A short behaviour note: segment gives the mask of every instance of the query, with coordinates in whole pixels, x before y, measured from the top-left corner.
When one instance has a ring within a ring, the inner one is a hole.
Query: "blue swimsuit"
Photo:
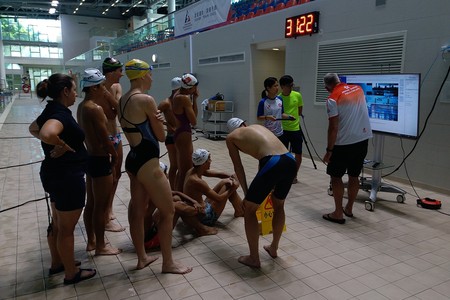
[[[126,158],[125,163],[125,169],[132,174],[136,176],[140,168],[148,161],[154,158],[159,158],[160,152],[159,143],[154,134],[148,119],[138,124],[131,122],[125,118],[123,112],[125,108],[132,96],[139,93],[136,93],[129,96],[124,105],[121,109],[121,117],[120,121],[123,119],[135,127],[121,127],[125,133],[140,133],[142,138],[140,143],[135,146],[130,146],[130,150]]]

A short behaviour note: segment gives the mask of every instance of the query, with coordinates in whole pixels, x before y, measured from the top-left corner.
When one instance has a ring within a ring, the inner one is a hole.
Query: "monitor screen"
[[[376,133],[382,133],[400,136],[413,139],[418,138],[419,120],[420,79],[420,74],[363,74],[358,75],[344,75],[340,76],[341,82],[351,84],[357,84],[364,90],[372,129]]]

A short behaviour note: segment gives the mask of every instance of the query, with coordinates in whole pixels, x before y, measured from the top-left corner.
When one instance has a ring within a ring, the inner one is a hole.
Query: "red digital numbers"
[[[319,26],[319,12],[313,12],[301,15],[289,18],[286,19],[285,28],[285,37],[288,38],[306,35],[310,35],[318,32]]]

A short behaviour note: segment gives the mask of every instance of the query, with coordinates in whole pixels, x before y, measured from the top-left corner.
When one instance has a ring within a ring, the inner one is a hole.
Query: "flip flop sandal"
[[[64,265],[62,265],[56,268],[49,268],[49,276],[63,272],[65,270]],[[81,262],[79,261],[75,261],[75,266],[80,266],[81,264]]]
[[[95,276],[96,274],[96,270],[94,269],[82,269],[80,268],[79,270],[72,279],[68,279],[64,278],[64,284],[66,285],[79,283],[80,282],[91,278]],[[84,277],[81,277],[81,275],[83,271],[92,272],[94,273]]]

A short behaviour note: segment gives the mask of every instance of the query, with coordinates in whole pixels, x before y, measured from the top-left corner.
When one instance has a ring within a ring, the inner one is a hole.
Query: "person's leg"
[[[47,234],[47,241],[50,252],[51,258],[51,265],[50,269],[52,270],[56,270],[62,266],[62,263],[61,258],[57,249],[57,244],[58,226],[58,222],[56,210],[54,202],[51,202],[52,222],[53,223],[49,225],[49,228]]]
[[[190,133],[183,132],[178,135],[175,141],[175,144],[177,152],[177,158],[178,170],[176,180],[176,191],[183,191],[184,182],[187,171],[192,167],[192,155],[193,151],[192,138]]]
[[[226,205],[228,199],[233,206],[235,211],[234,216],[236,217],[240,217],[244,216],[244,214],[242,204],[242,200],[241,198],[235,190],[234,192],[230,194],[229,198],[224,201],[214,201],[211,199],[207,199],[207,200],[211,205],[215,213],[220,217]],[[213,189],[216,193],[221,194],[226,191],[230,189],[230,186],[226,185],[224,180],[221,180]]]
[[[331,177],[331,182],[333,194],[333,196],[335,204],[335,208],[334,212],[330,213],[329,216],[330,216],[334,219],[339,219],[337,220],[343,219],[343,210],[342,205],[343,201],[344,189],[344,184],[343,182],[342,177]]]
[[[92,190],[92,177],[86,174],[86,203],[83,214],[83,218],[86,230],[87,242],[86,251],[90,251],[95,250],[96,245],[95,238],[95,234],[93,222],[94,206],[94,198]]]
[[[172,190],[175,190],[176,186],[176,180],[178,167],[177,160],[177,151],[175,145],[176,144],[167,144],[166,147],[168,153],[169,161],[169,167],[168,176],[170,184]]]
[[[184,274],[192,271],[192,268],[186,267],[179,263],[174,261],[172,255],[172,237],[174,208],[170,186],[167,179],[159,167],[159,159],[152,159],[142,166],[137,175],[138,180],[142,183],[152,202],[159,211],[160,213],[158,228],[158,233],[160,241],[160,246],[163,258],[162,269],[162,273],[169,273]]]
[[[106,213],[105,228],[106,231],[115,232],[121,232],[126,229],[118,224],[115,224],[112,220],[116,219],[116,218],[113,212],[113,201],[115,197],[115,193],[117,189],[119,180],[121,176],[121,170],[123,158],[123,151],[122,142],[120,142],[116,150],[117,154],[117,163],[113,171],[113,184],[110,192],[110,196],[108,204],[108,212]]]
[[[302,161],[302,154],[295,154],[295,156],[297,172],[296,174],[298,174],[298,172],[300,168]],[[293,183],[297,183],[298,181],[298,177],[297,177],[299,175],[295,175],[297,176],[294,179]]]
[[[213,227],[207,226],[201,223],[198,217],[199,216],[193,216],[181,215],[181,217],[183,221],[187,226],[191,227],[196,231],[199,236],[212,235],[214,235],[218,233],[218,232],[217,228]]]
[[[348,182],[347,190],[348,196],[348,202],[346,206],[345,207],[345,212],[350,216],[352,215],[353,205],[357,196],[359,189],[359,181],[358,177],[348,176],[349,181]]]
[[[70,280],[74,278],[79,271],[79,268],[75,266],[74,261],[74,230],[77,223],[81,215],[82,209],[78,209],[71,211],[62,211],[56,210],[57,217],[59,230],[58,231],[57,244],[57,248],[61,258],[63,264],[65,269],[65,279]],[[95,271],[84,270],[80,275],[82,278],[91,276],[93,273],[95,276]]]
[[[144,237],[145,233],[144,228],[144,219],[147,207],[148,207],[148,195],[144,187],[133,174],[128,173],[130,178],[130,187],[131,197],[128,208],[128,219],[129,221],[131,238],[138,258],[136,269],[142,269],[159,258],[156,256],[147,256],[144,244]]]
[[[277,251],[279,247],[279,242],[281,238],[285,223],[285,219],[284,202],[286,201],[275,198],[272,194],[272,203],[274,211],[272,222],[273,238],[272,243],[263,247],[269,254],[273,258],[277,257]]]
[[[245,230],[250,253],[248,256],[242,256],[237,260],[241,263],[251,267],[259,268],[261,264],[260,263],[259,253],[258,249],[259,239],[259,232],[258,221],[256,216],[256,212],[259,207],[259,205],[244,199],[243,203],[244,207],[244,216]]]
[[[110,246],[110,245],[105,242],[105,225],[107,218],[109,221],[108,209],[111,192],[113,185],[113,175],[109,174],[111,175],[93,178],[92,179],[92,190],[94,198],[94,207],[93,220],[96,242],[95,251],[95,255],[115,255],[121,253],[121,250]]]

